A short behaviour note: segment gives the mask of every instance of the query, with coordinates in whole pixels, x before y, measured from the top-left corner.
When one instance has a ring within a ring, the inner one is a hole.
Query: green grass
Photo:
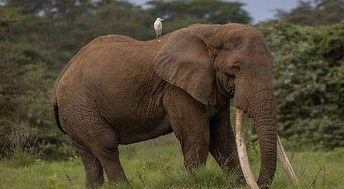
[[[179,146],[171,136],[167,136],[159,139],[126,146],[121,146],[120,151],[122,163],[127,176],[130,182],[130,185],[123,183],[117,184],[115,188],[224,188],[232,188],[234,187],[245,188],[245,186],[239,186],[234,184],[234,176],[223,173],[211,156],[209,156],[206,168],[199,170],[194,177],[186,174],[182,165],[182,156]],[[74,157],[67,161],[63,161],[49,162],[38,159],[32,160],[25,154],[18,153],[12,160],[4,160],[0,161],[0,188],[8,189],[15,188],[84,188],[85,176],[81,161],[78,157]],[[300,188],[342,188],[344,185],[344,149],[343,148],[328,152],[302,152],[288,153],[300,181]],[[271,188],[295,188],[289,181],[279,166]],[[258,152],[255,146],[251,146],[249,154],[256,175],[259,167],[259,161]],[[102,188],[114,188],[106,183]]]

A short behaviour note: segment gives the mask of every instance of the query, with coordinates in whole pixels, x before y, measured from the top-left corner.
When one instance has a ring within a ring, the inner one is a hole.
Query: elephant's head
[[[177,31],[172,34],[166,42],[164,46],[155,58],[154,67],[159,76],[168,82],[185,90],[193,97],[201,103],[208,106],[213,106],[217,104],[217,97],[220,95],[228,100],[234,97],[234,106],[242,110],[250,117],[254,120],[254,126],[257,133],[261,152],[261,167],[258,182],[258,186],[268,186],[271,182],[275,174],[276,166],[277,120],[273,84],[273,58],[263,39],[261,32],[259,30],[249,26],[238,24],[229,24],[225,25],[194,25]]]

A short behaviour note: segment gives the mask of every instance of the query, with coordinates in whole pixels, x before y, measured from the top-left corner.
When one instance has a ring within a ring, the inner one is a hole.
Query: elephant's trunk
[[[269,89],[264,89],[257,93],[257,95],[252,99],[252,103],[249,108],[249,112],[253,118],[255,130],[256,130],[260,147],[261,157],[261,164],[259,177],[257,182],[260,187],[267,187],[272,182],[276,169],[277,147],[277,118],[275,101],[274,96],[274,92],[272,88],[267,88]]]
[[[261,159],[261,165],[259,177],[257,182],[260,187],[264,188],[269,186],[273,179],[276,170],[277,144],[277,119],[275,103],[274,92],[271,84],[267,89],[267,87],[261,88],[248,99],[248,106],[244,110],[253,118],[254,122],[254,126],[258,136],[258,140],[260,145]],[[243,136],[242,131],[238,131],[244,125],[238,121],[241,117],[237,115],[237,119],[236,123],[240,125],[236,127],[237,137],[237,142],[242,143],[243,149],[245,149]],[[246,177],[245,173],[246,174],[251,174],[251,170],[244,170],[246,168],[242,167],[243,171],[247,181],[252,183],[255,181],[248,181],[248,179],[253,180],[253,176]],[[240,152],[240,143],[238,147],[239,157],[242,165],[246,158],[240,158],[246,155],[245,152]],[[243,112],[239,107],[237,113]],[[252,186],[252,188],[256,188],[256,184]],[[239,154],[241,153],[245,155]]]

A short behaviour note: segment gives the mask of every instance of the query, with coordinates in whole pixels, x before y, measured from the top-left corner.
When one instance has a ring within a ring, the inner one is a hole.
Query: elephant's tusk
[[[247,183],[250,188],[257,189],[259,188],[255,180],[249,165],[245,140],[245,126],[243,123],[243,118],[244,114],[242,110],[237,108],[236,111],[236,127],[235,131],[237,148],[240,164],[241,165],[244,176]],[[278,159],[281,164],[283,168],[286,172],[288,176],[293,183],[293,184],[297,185],[299,182],[295,173],[290,163],[283,147],[281,143],[280,138],[281,137],[277,136],[277,151]]]
[[[245,179],[249,187],[253,189],[259,189],[259,188],[255,180],[250,167],[247,154],[245,139],[245,127],[243,123],[243,118],[244,114],[242,110],[237,108],[236,111],[236,130],[235,128],[236,141],[237,149],[240,163]]]
[[[293,183],[293,184],[297,185],[299,182],[297,177],[290,163],[283,147],[279,136],[277,136],[277,151],[278,159],[289,178]]]

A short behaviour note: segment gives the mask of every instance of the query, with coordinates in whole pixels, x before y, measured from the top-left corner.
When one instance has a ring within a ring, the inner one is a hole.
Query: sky
[[[286,11],[290,10],[294,8],[298,5],[299,0],[223,0],[226,1],[235,1],[245,3],[244,9],[247,10],[253,19],[253,22],[256,23],[260,21],[263,21],[268,20],[273,18],[276,12],[275,10],[278,9],[286,10]],[[146,0],[128,0],[130,1],[137,4],[142,5],[146,2],[148,1]]]

